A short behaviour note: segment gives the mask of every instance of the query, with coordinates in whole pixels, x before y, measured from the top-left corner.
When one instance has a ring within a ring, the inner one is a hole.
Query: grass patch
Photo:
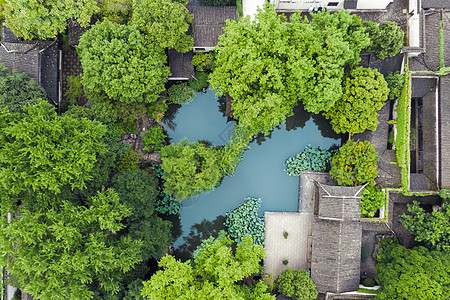
[[[361,288],[357,290],[357,293],[361,293],[372,294],[376,295],[377,294],[377,290],[362,288]]]
[[[441,69],[445,68],[444,51],[444,43],[443,28],[442,21],[440,21],[439,40],[439,65],[440,69]]]

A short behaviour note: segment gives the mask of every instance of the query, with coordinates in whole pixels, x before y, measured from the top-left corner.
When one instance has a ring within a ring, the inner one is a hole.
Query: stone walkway
[[[264,262],[265,272],[273,275],[275,280],[280,273],[289,268],[294,270],[303,269],[308,270],[310,263],[311,243],[312,221],[314,216],[310,213],[284,212],[271,212],[265,211],[265,238],[266,242],[265,246],[266,256]],[[286,240],[283,235],[284,231],[288,233]],[[284,265],[282,260],[287,260],[288,264]]]

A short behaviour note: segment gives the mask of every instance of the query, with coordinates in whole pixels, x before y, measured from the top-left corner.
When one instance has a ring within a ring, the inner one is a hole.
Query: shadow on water
[[[201,244],[202,240],[209,238],[211,236],[217,237],[220,230],[226,230],[224,224],[226,217],[223,215],[219,215],[212,221],[204,219],[200,223],[196,223],[190,227],[190,231],[188,236],[183,237],[184,243],[177,248],[174,252],[176,258],[185,261],[193,258],[193,253],[196,248]]]
[[[164,215],[158,215],[164,220],[169,220],[172,224],[171,233],[173,240],[174,241],[178,239],[182,234],[183,232],[181,224],[181,222],[179,214],[173,215],[166,215],[162,214]]]
[[[312,117],[314,122],[317,126],[321,133],[322,137],[329,138],[338,139],[343,139],[348,135],[342,134],[337,134],[333,129],[331,124],[329,120],[327,120],[321,113],[319,114],[313,114]]]
[[[164,115],[164,117],[162,121],[172,130],[176,130],[175,129],[177,125],[175,122],[175,118],[179,110],[182,106],[178,104],[169,104],[168,108]]]
[[[293,111],[293,115],[287,118],[286,121],[286,130],[290,131],[299,128],[303,128],[308,120],[310,119],[311,115],[311,113],[306,111],[302,103],[299,103],[298,105],[294,107]]]
[[[218,108],[219,110],[223,115],[223,117],[227,117],[226,114],[226,96],[220,96],[220,98],[219,96],[217,100],[218,104]]]

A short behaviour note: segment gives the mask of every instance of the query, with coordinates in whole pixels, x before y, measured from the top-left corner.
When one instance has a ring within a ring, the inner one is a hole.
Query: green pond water
[[[328,121],[318,115],[313,115],[304,111],[302,107],[296,107],[294,116],[288,118],[286,124],[282,124],[267,137],[259,137],[250,143],[250,149],[245,152],[243,160],[233,176],[224,178],[221,185],[212,192],[183,200],[183,208],[181,212],[180,228],[176,228],[181,234],[174,244],[180,257],[187,257],[203,239],[223,228],[225,213],[243,203],[245,197],[258,197],[262,199],[262,205],[259,213],[262,217],[265,211],[297,211],[298,207],[299,177],[288,176],[284,170],[283,163],[287,158],[296,154],[302,150],[309,144],[313,146],[321,146],[327,149],[334,144],[340,145],[340,137],[334,133]],[[209,90],[205,94],[197,93],[197,97],[192,103],[179,107],[171,107],[169,114],[171,119],[163,124],[167,130],[172,143],[177,143],[187,137],[190,141],[201,140],[209,140],[215,145],[225,145],[232,134],[235,122],[229,121],[223,114],[225,103],[215,97],[215,93]]]

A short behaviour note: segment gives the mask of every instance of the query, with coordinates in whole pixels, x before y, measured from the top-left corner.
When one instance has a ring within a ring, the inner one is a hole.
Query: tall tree
[[[408,210],[413,215],[403,215],[402,223],[414,236],[415,241],[419,242],[431,250],[435,250],[450,253],[450,210],[449,205],[446,201],[439,210],[431,212],[427,212],[422,208],[420,206],[418,202],[414,201],[412,205],[408,205]]]
[[[188,198],[199,194],[205,192],[213,190],[218,184],[222,176],[221,170],[219,164],[220,158],[218,150],[199,142],[190,143],[188,140],[183,140],[178,145],[172,144],[163,148],[160,153],[162,160],[162,167],[164,171],[163,177],[165,181],[164,186],[166,193],[174,195],[177,199]]]
[[[366,129],[375,130],[378,124],[378,115],[377,111],[383,107],[388,98],[389,90],[388,86],[382,74],[374,69],[358,67],[351,70],[349,76],[343,79],[343,95],[328,112],[324,113],[326,118],[331,119],[331,123],[335,132],[340,133],[348,133],[352,134],[364,132]]]
[[[14,218],[10,224],[4,224],[0,229],[0,247],[2,254],[0,262],[10,273],[21,289],[40,299],[92,299],[93,292],[89,290],[89,284],[97,283],[106,293],[113,294],[119,290],[120,281],[124,273],[128,271],[141,260],[140,253],[142,242],[128,237],[119,237],[118,232],[125,226],[120,222],[130,214],[130,210],[125,206],[119,203],[119,198],[116,192],[111,189],[99,193],[91,199],[88,207],[75,206],[66,200],[58,210],[52,209],[45,212],[30,212],[24,209],[20,213],[20,218]]]
[[[96,94],[103,92],[109,98],[127,103],[140,102],[152,103],[157,100],[160,93],[165,90],[164,85],[170,73],[169,69],[166,65],[166,56],[163,50],[151,44],[135,25],[120,25],[107,20],[95,25],[81,37],[78,49],[83,70],[82,82],[85,90],[88,94]]]
[[[34,203],[35,207],[45,208],[44,203],[38,203],[38,194],[41,192],[58,194],[63,186],[68,185],[72,188],[85,188],[85,182],[91,179],[91,172],[97,160],[97,156],[105,151],[102,138],[106,130],[105,126],[97,122],[82,118],[75,118],[68,116],[57,116],[53,106],[40,99],[37,104],[24,107],[24,113],[11,113],[5,109],[0,110],[0,188],[2,200],[9,201],[11,196],[17,196],[21,197],[25,194],[32,195],[26,205]]]
[[[23,73],[4,73],[0,75],[0,107],[5,107],[11,112],[23,112],[22,108],[25,106],[37,103],[37,98],[46,99],[47,95],[44,89],[38,85],[36,81]]]
[[[220,37],[216,50],[216,66],[210,77],[212,88],[222,94],[229,93],[234,100],[232,104],[234,115],[242,125],[250,128],[255,133],[261,131],[267,133],[293,113],[293,108],[301,98],[307,110],[316,113],[329,110],[342,95],[341,81],[344,74],[343,66],[347,63],[354,64],[359,61],[359,52],[368,45],[370,41],[361,25],[361,20],[356,16],[351,16],[345,9],[336,14],[321,13],[314,15],[310,23],[299,14],[294,14],[290,19],[291,23],[287,23],[285,17],[277,14],[272,5],[267,5],[255,16],[255,21],[251,22],[249,17],[234,21],[229,21],[224,29],[225,34]]]
[[[447,299],[450,294],[450,256],[445,253],[434,251],[430,251],[423,247],[418,247],[411,249],[395,244],[390,244],[379,247],[376,268],[376,280],[381,286],[377,293],[376,299],[382,300],[395,299],[403,300],[416,299]]]
[[[97,1],[93,0],[83,0],[79,1],[69,0],[46,0],[40,1],[18,0],[6,0],[3,7],[4,11],[5,25],[13,31],[18,36],[22,37],[27,40],[34,39],[40,39],[42,40],[54,38],[60,33],[64,33],[68,20],[74,18],[83,26],[88,26],[92,15],[99,11]]]
[[[273,299],[276,298],[269,293],[267,287],[261,281],[251,288],[238,282],[262,270],[260,263],[264,256],[264,248],[252,244],[251,236],[244,238],[241,245],[237,245],[234,255],[232,248],[233,241],[222,231],[217,239],[212,237],[204,241],[194,254],[194,261],[183,263],[170,256],[164,256],[158,264],[163,269],[155,273],[149,281],[145,282],[142,294],[148,299],[241,299]]]
[[[193,38],[186,34],[192,21],[192,17],[186,7],[187,0],[178,1],[174,0],[132,0],[132,14],[131,23],[144,31],[146,38],[156,46],[163,48],[172,48],[181,52],[189,52],[193,46]]]

